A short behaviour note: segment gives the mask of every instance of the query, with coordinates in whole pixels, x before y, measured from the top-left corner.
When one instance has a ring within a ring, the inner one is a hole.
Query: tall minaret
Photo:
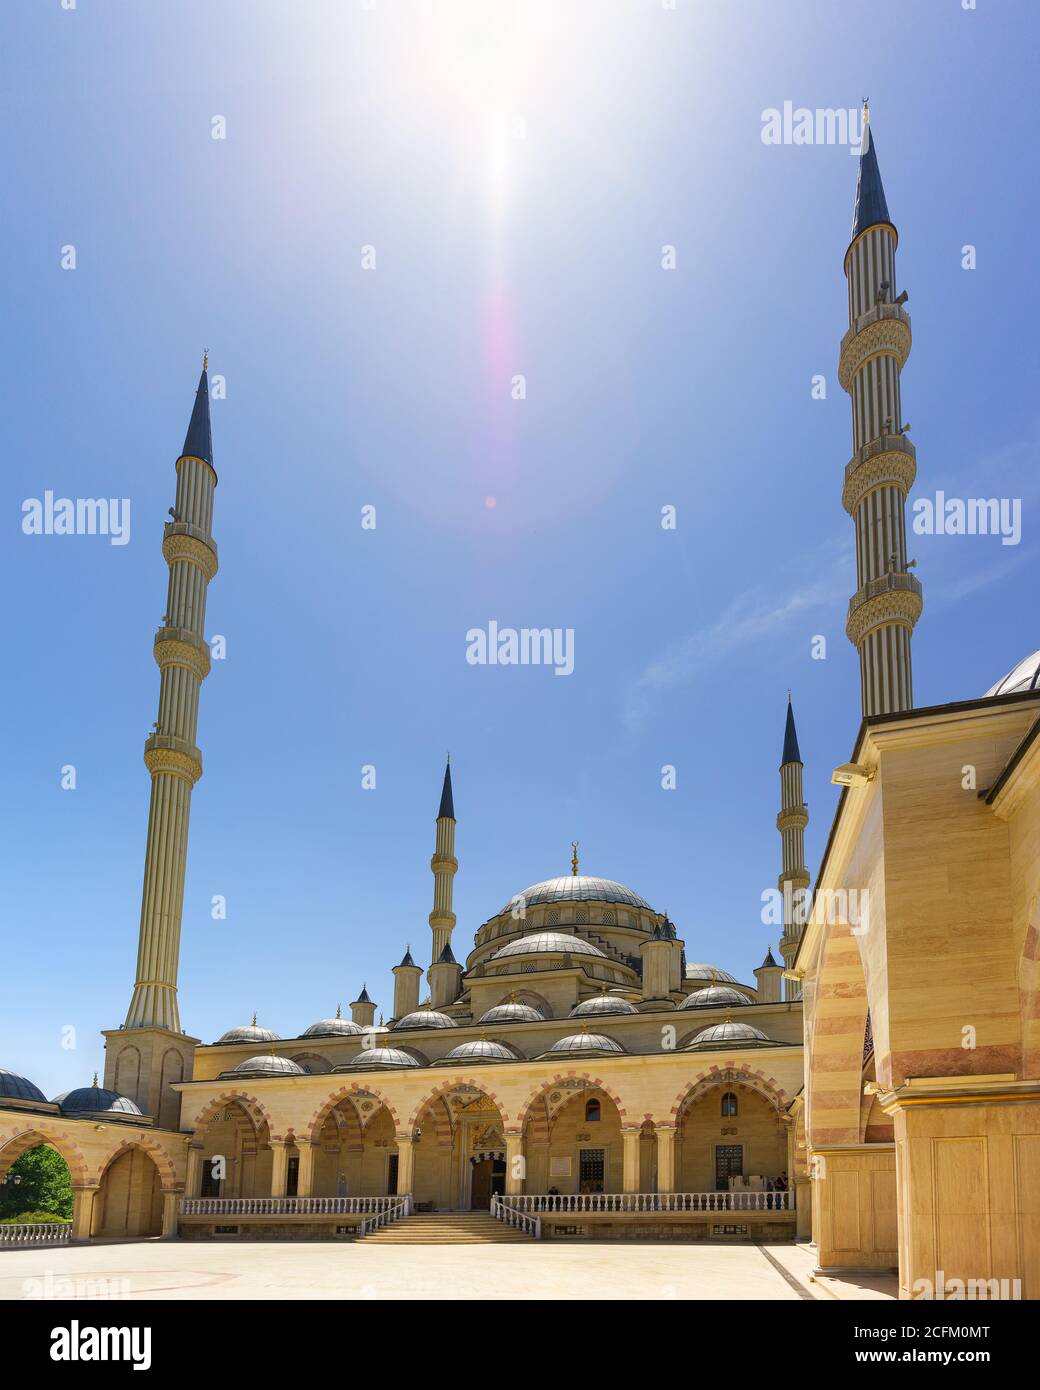
[[[789,694],[780,774],[781,784],[781,808],[776,821],[782,844],[782,868],[777,887],[784,896],[784,930],[780,948],[786,970],[793,965],[805,924],[805,912],[803,908],[800,918],[796,917],[798,906],[805,897],[794,898],[797,892],[808,888],[810,879],[804,860],[804,833],[808,820],[808,811],[803,799],[803,766],[800,754],[791,700]],[[795,981],[785,980],[785,999],[801,998],[801,988]]]
[[[452,909],[453,879],[458,867],[454,852],[455,818],[449,756],[446,767],[436,825],[435,851],[430,863],[434,878],[434,905],[428,919],[432,932],[431,963],[439,962],[445,947],[450,945],[452,931],[457,920]]]
[[[856,523],[857,590],[849,604],[846,632],[860,654],[862,709],[864,716],[912,708],[911,636],[922,609],[921,583],[909,572],[906,553],[905,501],[916,475],[915,449],[906,434],[900,398],[900,374],[911,347],[910,319],[903,307],[905,293],[897,295],[895,260],[898,233],[890,220],[869,123],[869,110],[864,102],[863,135],[851,242],[843,262],[848,284],[849,329],[841,343],[838,381],[852,398],[853,455],[845,470],[843,504]]]
[[[182,454],[176,464],[177,482],[173,521],[164,524],[163,555],[169,567],[168,595],[164,617],[154,639],[154,656],[160,671],[159,717],[145,745],[144,760],[152,780],[145,859],[136,982],[124,1028],[156,1027],[179,1033],[180,1029],[176,988],[191,792],[202,773],[201,754],[196,744],[200,684],[210,670],[210,653],[204,634],[207,588],[217,569],[217,550],[211,534],[213,495],[217,480],[213,462],[207,371],[208,362],[205,358]]]

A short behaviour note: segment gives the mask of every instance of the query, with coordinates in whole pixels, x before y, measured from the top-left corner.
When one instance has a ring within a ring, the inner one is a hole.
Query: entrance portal
[[[506,1167],[504,1158],[490,1156],[471,1163],[471,1190],[470,1210],[486,1210],[490,1207],[492,1195],[504,1196]]]

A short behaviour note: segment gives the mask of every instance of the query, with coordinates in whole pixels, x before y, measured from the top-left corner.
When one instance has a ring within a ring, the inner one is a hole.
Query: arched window
[[[598,1099],[593,1098],[588,1100],[585,1107],[585,1122],[597,1122],[601,1120],[601,1105]]]
[[[737,1095],[732,1092],[727,1092],[722,1096],[721,1105],[721,1113],[722,1117],[733,1117],[737,1116],[738,1110]]]

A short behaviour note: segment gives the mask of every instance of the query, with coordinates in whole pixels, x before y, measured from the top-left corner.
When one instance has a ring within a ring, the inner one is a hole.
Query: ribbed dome
[[[513,1022],[545,1022],[544,1016],[536,1009],[529,1005],[515,1002],[506,1002],[493,1007],[478,1020],[482,1024],[497,1024]]]
[[[638,1014],[638,1010],[632,1003],[619,996],[604,993],[585,1000],[573,1008],[570,1013],[570,1017],[581,1017],[628,1014]]]
[[[116,1113],[135,1115],[142,1115],[141,1110],[133,1101],[117,1092],[93,1085],[76,1089],[55,1097],[54,1102],[59,1106],[62,1115]]]
[[[554,1043],[549,1050],[553,1054],[582,1054],[603,1052],[618,1054],[624,1053],[625,1049],[613,1039],[601,1034],[583,1032],[567,1036]]]
[[[774,1045],[773,1041],[759,1030],[747,1024],[727,1021],[712,1026],[697,1034],[693,1040],[684,1050],[705,1050],[728,1045],[751,1046]]]
[[[429,1009],[415,1011],[404,1016],[393,1025],[393,1030],[441,1029],[458,1027],[457,1022],[449,1016],[435,1010]]]
[[[320,1020],[306,1029],[301,1037],[321,1037],[356,1036],[361,1034],[365,1031],[358,1023],[340,1017]]]
[[[531,954],[556,954],[587,955],[603,958],[604,954],[600,949],[590,942],[565,932],[553,931],[543,931],[530,934],[503,946],[490,957],[491,961],[507,957]]]
[[[1026,657],[985,693],[985,698],[1010,693],[1040,690],[1040,649]]]
[[[47,1103],[46,1098],[42,1091],[26,1078],[7,1069],[0,1068],[0,1098],[10,1098],[36,1102]]]
[[[353,1058],[334,1070],[364,1070],[418,1067],[422,1065],[415,1057],[400,1049],[388,1047],[363,1049]]]
[[[253,1043],[269,1042],[279,1040],[279,1035],[271,1030],[252,1024],[233,1028],[221,1036],[217,1041],[217,1045],[248,1042]]]
[[[516,1053],[497,1041],[482,1039],[476,1039],[464,1043],[451,1050],[443,1060],[462,1061],[476,1061],[491,1062],[520,1060]]]
[[[598,901],[631,906],[651,910],[646,900],[621,883],[609,879],[582,875],[569,875],[543,881],[527,888],[515,896],[522,899],[527,907],[543,904],[552,904],[573,901]],[[511,910],[515,902],[515,897],[503,908],[502,912]]]
[[[748,1005],[750,1001],[743,993],[727,985],[718,985],[696,990],[686,997],[679,1006],[681,1010],[714,1007],[738,1007]]]
[[[691,980],[701,980],[710,981],[714,980],[720,983],[728,983],[733,984],[738,983],[737,979],[731,974],[713,965],[705,963],[687,963],[684,979]]]
[[[240,1062],[228,1072],[221,1073],[221,1076],[269,1076],[302,1075],[307,1074],[305,1068],[288,1058],[272,1055],[256,1055]]]

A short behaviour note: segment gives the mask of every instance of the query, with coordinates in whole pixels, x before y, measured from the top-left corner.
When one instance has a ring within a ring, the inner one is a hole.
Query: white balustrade
[[[541,1239],[542,1225],[540,1215],[530,1216],[526,1212],[511,1204],[515,1198],[506,1199],[496,1195],[491,1198],[491,1214],[502,1223],[519,1228],[536,1239]]]
[[[393,1205],[388,1206],[374,1215],[363,1219],[359,1226],[359,1236],[362,1237],[379,1228],[390,1224],[403,1216],[411,1215],[411,1194],[406,1194],[402,1199],[389,1199]]]
[[[71,1236],[71,1223],[57,1222],[40,1222],[36,1223],[0,1223],[0,1245],[49,1244],[69,1243]]]
[[[510,1195],[496,1200],[519,1213],[666,1212],[716,1213],[794,1211],[793,1193],[772,1191],[720,1191],[701,1193],[623,1193]]]
[[[245,1198],[186,1198],[181,1200],[180,1211],[181,1216],[202,1216],[225,1217],[318,1215],[378,1214],[402,1200],[394,1196],[376,1197],[267,1197]]]

